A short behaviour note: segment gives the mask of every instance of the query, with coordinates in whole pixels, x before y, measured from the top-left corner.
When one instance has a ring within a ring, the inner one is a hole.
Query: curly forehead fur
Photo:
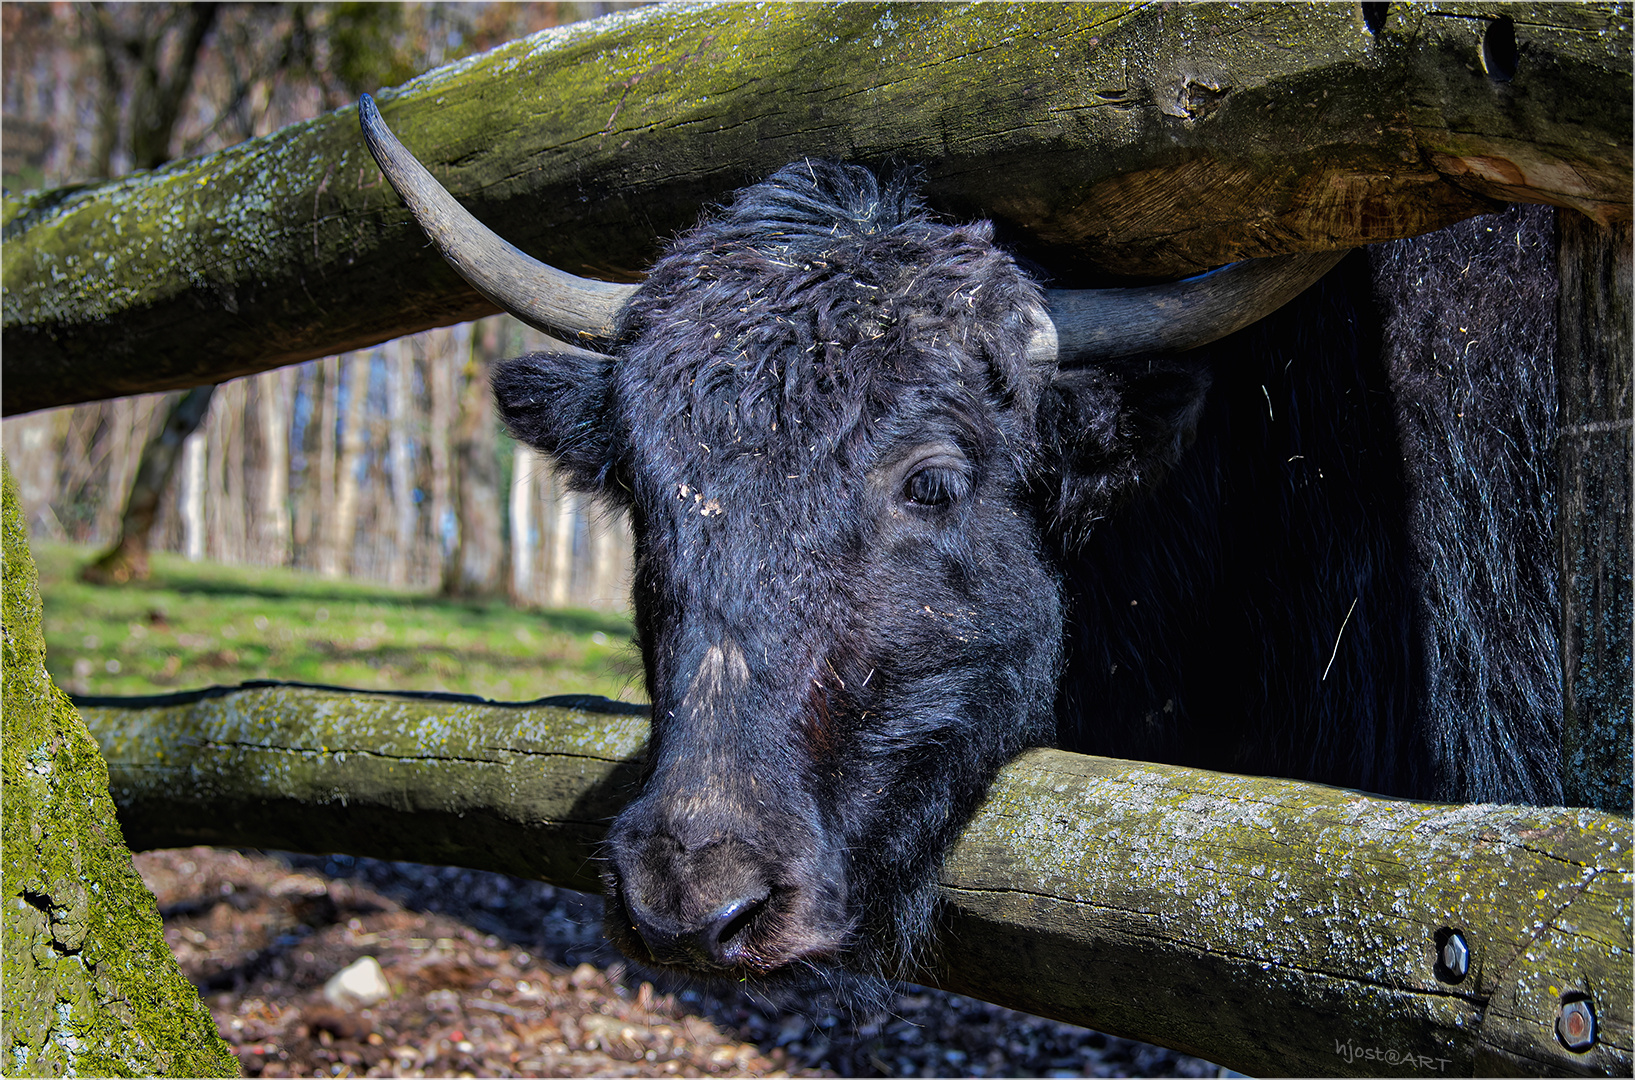
[[[669,434],[683,432],[707,444],[733,444],[776,452],[795,443],[774,433],[798,430],[849,460],[885,433],[873,430],[888,414],[903,419],[934,411],[957,419],[976,449],[997,442],[1024,456],[1033,445],[1033,418],[1045,372],[1029,368],[1026,347],[1042,302],[1038,289],[992,241],[988,223],[954,226],[936,223],[905,181],[881,182],[867,168],[802,161],[741,192],[728,208],[677,240],[625,311],[621,350],[623,390],[643,400],[642,418]]]

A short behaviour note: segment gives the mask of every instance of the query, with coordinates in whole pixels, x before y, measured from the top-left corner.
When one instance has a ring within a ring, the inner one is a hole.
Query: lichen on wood
[[[238,1060],[217,1033],[211,1016],[181,972],[163,936],[156,903],[131,864],[108,793],[106,766],[76,711],[45,671],[40,592],[14,479],[4,467],[3,696],[3,778],[4,1008],[0,1028],[0,1074],[20,1076],[237,1076]]]
[[[942,879],[953,943],[933,972],[939,984],[1019,1008],[1169,1045],[1256,1075],[1617,1075],[1631,1070],[1631,827],[1624,818],[1592,811],[1488,805],[1450,806],[1386,799],[1324,786],[1034,750],[1010,766],[945,862]],[[1592,994],[1602,1041],[1585,1054],[1570,1053],[1554,1036],[1563,993]],[[1438,969],[1439,950],[1448,931],[1459,931],[1471,954],[1469,974],[1456,982]]]
[[[1039,750],[1007,765],[948,857],[940,878],[941,926],[918,978],[995,1002],[1200,1054],[1250,1074],[1508,1073],[1627,1074],[1631,1068],[1631,822],[1597,810],[1416,803],[1301,783]],[[216,843],[442,862],[529,876],[580,889],[597,888],[597,846],[614,814],[635,793],[647,737],[645,717],[631,707],[591,698],[513,705],[283,685],[235,687],[153,699],[86,699],[82,709],[106,753],[125,834],[139,847]],[[1581,991],[1594,999],[1599,1040],[1584,1054],[1569,1052],[1553,1034],[1563,995]],[[1454,982],[1437,973],[1441,934],[1460,932],[1471,954],[1469,974]]]
[[[1168,278],[1251,256],[1338,248],[1418,234],[1515,200],[1551,202],[1609,222],[1631,216],[1631,50],[1628,8],[1613,4],[1393,4],[1373,23],[1353,4],[663,4],[534,35],[436,70],[379,97],[384,116],[411,149],[480,217],[529,252],[576,273],[630,280],[652,261],[657,245],[735,189],[803,156],[921,167],[928,200],[953,218],[993,218],[1004,241],[1069,284],[1113,274]],[[442,261],[374,167],[350,107],[204,157],[105,183],[4,199],[4,413],[213,382],[492,312]],[[1487,37],[1502,24],[1515,40],[1510,74],[1488,70]]]

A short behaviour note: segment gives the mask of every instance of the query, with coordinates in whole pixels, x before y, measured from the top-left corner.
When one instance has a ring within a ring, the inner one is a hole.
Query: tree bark
[[[1632,49],[1623,8],[1613,5],[1454,3],[1389,5],[1378,20],[1354,5],[803,5],[787,7],[663,5],[522,39],[379,95],[388,122],[457,196],[521,247],[569,271],[628,280],[648,266],[661,239],[693,223],[701,207],[795,159],[822,156],[873,164],[918,163],[931,204],[954,218],[991,217],[1005,241],[1070,284],[1109,274],[1173,277],[1249,256],[1344,247],[1418,234],[1519,199],[1572,207],[1602,222],[1630,219]],[[372,164],[350,107],[212,155],[106,184],[4,200],[3,412],[212,382],[475,317],[493,310],[443,263]]]
[[[915,978],[1016,1008],[1182,1049],[1253,1075],[1629,1074],[1631,1067],[1630,821],[1588,809],[1437,805],[1372,797],[1351,790],[1032,749],[1005,768],[941,869],[939,932]],[[638,788],[648,731],[641,709],[590,697],[505,706],[446,695],[391,695],[264,684],[151,699],[82,699],[81,708],[107,755],[123,828],[133,846],[242,845],[472,866],[595,890],[598,846],[611,819]],[[1595,1011],[1597,1042],[1584,1053],[1569,1052],[1553,1034],[1564,995],[1587,994]],[[1463,978],[1438,963],[1445,938],[1457,930],[1471,958]]]
[[[218,1035],[212,1017],[181,972],[165,940],[156,903],[131,864],[108,793],[106,768],[81,719],[45,670],[40,590],[10,469],[0,464],[3,480],[4,581],[3,586],[3,772],[4,856],[0,876],[4,891],[4,1007],[0,1023],[8,1076],[238,1076],[238,1060]]]
[[[208,411],[216,386],[208,385],[180,394],[174,402],[159,433],[145,444],[135,478],[131,485],[121,523],[120,538],[111,549],[81,571],[82,580],[99,584],[120,584],[133,579],[145,579],[149,574],[149,544],[161,497],[170,484],[185,442],[198,429]]]

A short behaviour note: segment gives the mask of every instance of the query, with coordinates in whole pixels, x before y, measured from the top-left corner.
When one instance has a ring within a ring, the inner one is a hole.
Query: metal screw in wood
[[[1570,1000],[1563,1001],[1556,1026],[1558,1038],[1569,1050],[1580,1053],[1588,1051],[1595,1043],[1595,1019],[1592,1004],[1588,998],[1580,996]]]
[[[1455,931],[1450,933],[1441,950],[1441,962],[1448,976],[1447,981],[1457,981],[1463,979],[1469,970],[1470,954],[1468,946],[1462,934]]]

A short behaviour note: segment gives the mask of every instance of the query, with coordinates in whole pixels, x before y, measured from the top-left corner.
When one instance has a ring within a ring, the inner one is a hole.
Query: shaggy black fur
[[[979,225],[938,224],[905,185],[850,166],[803,162],[780,171],[672,245],[626,311],[614,361],[531,355],[501,366],[494,383],[503,414],[518,437],[558,457],[578,485],[630,508],[638,541],[634,601],[655,726],[646,784],[609,834],[609,932],[634,956],[683,969],[796,980],[835,969],[892,971],[922,937],[936,864],[998,768],[1024,746],[1058,739],[1069,748],[1317,780],[1418,797],[1550,799],[1556,700],[1547,555],[1548,485],[1526,456],[1549,444],[1548,321],[1512,332],[1538,347],[1511,363],[1502,335],[1455,332],[1468,299],[1449,257],[1480,267],[1490,302],[1507,310],[1550,311],[1546,214],[1351,256],[1321,284],[1265,322],[1207,349],[1062,373],[1029,365],[1026,347],[1042,308],[1040,291]]]
[[[1415,715],[1424,717],[1433,795],[1451,800],[1556,803],[1562,799],[1559,747],[1562,710],[1553,527],[1557,389],[1555,375],[1557,277],[1553,209],[1520,206],[1426,238],[1383,245],[1376,251],[1377,287],[1386,329],[1385,344],[1409,484],[1415,635],[1423,678],[1416,685]]]
[[[1394,795],[1457,801],[1559,801],[1560,690],[1551,550],[1554,326],[1553,211],[1519,207],[1424,237],[1355,253],[1314,288],[1258,325],[1185,357],[1216,376],[1193,446],[1170,479],[1097,529],[1064,561],[1072,604],[1062,715],[1064,746],[1111,755],[1313,780]]]

